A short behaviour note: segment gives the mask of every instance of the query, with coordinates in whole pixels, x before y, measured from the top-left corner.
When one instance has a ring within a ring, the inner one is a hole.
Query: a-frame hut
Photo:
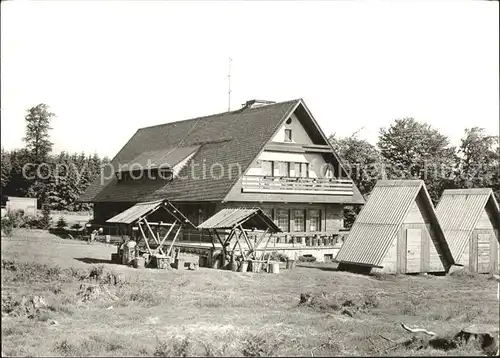
[[[445,190],[436,208],[438,219],[443,230],[454,259],[456,263],[467,267],[471,272],[486,273],[494,272],[500,270],[499,261],[499,244],[500,210],[492,190],[488,188],[479,188],[475,189],[459,189]]]
[[[338,254],[335,261],[339,262],[339,269],[361,272],[413,273],[434,272],[446,272],[454,262],[450,251],[436,216],[433,205],[424,183],[420,180],[382,180],[377,183],[369,197],[368,201],[358,216],[344,244]]]

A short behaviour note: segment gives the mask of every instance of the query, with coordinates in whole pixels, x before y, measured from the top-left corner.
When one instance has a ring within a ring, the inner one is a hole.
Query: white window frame
[[[294,224],[294,232],[303,232],[305,231],[306,223],[305,214],[305,210],[301,209],[295,209],[293,210]],[[301,224],[299,228],[297,224],[298,222],[297,218],[301,218]]]
[[[319,209],[310,209],[309,212],[309,231],[312,232],[317,232],[321,231],[321,210]],[[313,218],[317,218],[317,227],[313,230],[312,226]],[[317,213],[317,215],[313,215],[313,213]]]

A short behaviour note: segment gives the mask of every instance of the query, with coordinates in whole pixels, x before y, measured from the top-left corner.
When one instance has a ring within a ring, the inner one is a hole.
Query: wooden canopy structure
[[[215,250],[215,236],[222,247],[224,258],[228,253],[228,251],[234,252],[238,245],[238,250],[244,260],[251,258],[256,259],[256,250],[265,240],[265,245],[261,257],[263,257],[269,243],[272,234],[281,232],[281,229],[259,208],[226,208],[221,210],[197,227],[201,230],[208,230],[210,236],[212,240],[212,245]],[[248,235],[249,231],[259,234],[258,238],[253,244]],[[227,249],[230,245],[232,239],[236,239],[231,250]],[[244,245],[239,241],[241,240]]]
[[[138,228],[145,242],[149,256],[162,255],[166,255],[167,257],[171,255],[173,246],[182,228],[186,226],[196,228],[172,203],[165,199],[155,201],[139,203],[120,213],[106,221],[115,224],[119,226],[136,227]],[[151,247],[147,233],[149,233],[157,245],[155,249]],[[164,249],[165,242],[173,234],[173,238],[170,245],[166,251]],[[159,228],[164,228],[166,232],[162,237]]]

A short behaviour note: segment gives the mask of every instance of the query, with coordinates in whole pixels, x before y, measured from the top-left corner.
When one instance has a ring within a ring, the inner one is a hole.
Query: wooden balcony
[[[353,182],[348,180],[321,178],[304,178],[286,177],[252,176],[244,176],[242,179],[242,193],[252,193],[301,194],[349,196],[353,196]]]

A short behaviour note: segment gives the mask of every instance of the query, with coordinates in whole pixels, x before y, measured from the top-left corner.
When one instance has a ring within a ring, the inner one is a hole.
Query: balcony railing
[[[283,177],[255,176],[244,176],[242,179],[242,192],[247,193],[279,193],[302,194],[311,194],[332,195],[353,196],[353,182],[350,180],[319,178],[305,178]]]

